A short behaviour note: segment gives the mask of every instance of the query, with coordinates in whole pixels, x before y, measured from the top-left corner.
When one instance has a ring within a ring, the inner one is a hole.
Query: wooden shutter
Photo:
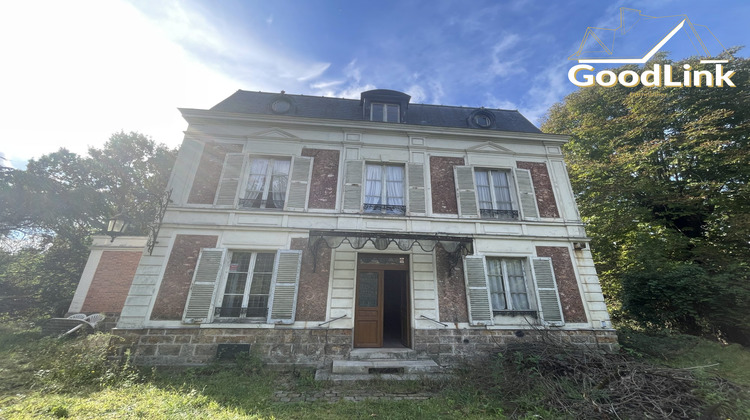
[[[408,163],[407,165],[408,187],[408,204],[409,214],[417,214],[424,215],[426,211],[425,196],[424,164]]]
[[[485,271],[485,264],[484,257],[480,256],[466,256],[464,259],[464,267],[467,295],[468,310],[470,323],[472,325],[493,325],[493,316]]]
[[[530,171],[525,169],[515,169],[515,177],[517,182],[520,199],[520,207],[523,214],[523,218],[538,218],[539,214]]]
[[[533,265],[540,313],[543,324],[559,326],[564,325],[564,320],[557,285],[555,280],[552,262],[551,258],[533,258]]]
[[[288,189],[288,197],[286,201],[286,208],[289,210],[305,210],[308,196],[308,189],[312,168],[312,158],[308,157],[298,157],[294,156],[291,165],[290,183]]]
[[[240,184],[240,177],[242,172],[242,168],[245,160],[245,155],[240,153],[230,153],[226,155],[215,199],[215,204],[222,206],[234,206],[238,188]]]
[[[478,218],[478,208],[473,168],[469,166],[454,166],[454,173],[456,184],[456,190],[458,203],[459,217]]]
[[[222,270],[224,260],[226,253],[226,249],[214,248],[203,248],[200,252],[194,273],[192,282],[188,296],[183,318],[185,323],[193,323],[210,322],[211,318],[211,311],[214,306],[214,301],[215,289],[219,282],[218,277]]]
[[[364,173],[364,161],[349,160],[345,162],[344,177],[343,212],[360,213],[362,206],[362,193]]]
[[[268,323],[275,323],[290,324],[294,322],[296,309],[297,296],[301,263],[302,251],[298,250],[279,250],[277,253],[269,300]]]

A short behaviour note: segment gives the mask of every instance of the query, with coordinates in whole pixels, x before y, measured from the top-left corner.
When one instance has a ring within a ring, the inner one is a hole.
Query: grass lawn
[[[537,354],[506,353],[477,369],[469,367],[456,373],[452,379],[441,382],[428,380],[395,382],[379,380],[342,384],[314,381],[312,371],[271,372],[252,359],[221,365],[182,369],[148,369],[113,362],[107,358],[110,336],[103,334],[62,341],[40,337],[37,331],[6,325],[0,328],[0,419],[74,418],[79,419],[121,418],[188,419],[389,419],[522,418],[527,419],[588,418],[585,413],[599,412],[604,419],[608,402],[614,405],[621,383],[599,385],[598,394],[579,385],[576,378],[556,375],[562,359],[567,365],[579,359],[578,354],[550,355],[549,363]],[[673,371],[676,378],[685,378],[692,388],[685,392],[701,405],[695,412],[713,418],[750,418],[749,388],[750,351],[738,346],[726,346],[693,337],[679,336],[650,337],[634,332],[621,338],[640,369],[650,365],[660,376]],[[387,397],[356,402],[349,401],[281,402],[277,393],[284,390],[287,395],[361,395],[363,391]],[[616,356],[621,370],[633,358]],[[431,398],[422,400],[398,399],[410,395]],[[638,418],[620,410],[621,418]]]

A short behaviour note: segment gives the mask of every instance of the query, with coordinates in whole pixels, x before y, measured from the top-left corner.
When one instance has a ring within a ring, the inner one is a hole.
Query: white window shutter
[[[539,218],[539,213],[536,200],[531,174],[529,170],[516,168],[515,171],[515,177],[517,182],[520,199],[520,207],[523,214],[523,218]]]
[[[560,326],[564,325],[564,321],[560,299],[554,273],[552,262],[551,258],[533,258],[533,264],[540,315],[543,323],[549,325]]]
[[[240,184],[240,178],[245,159],[245,155],[240,153],[228,153],[225,158],[220,179],[215,198],[215,204],[221,206],[235,206],[237,193],[238,188]]]
[[[294,156],[291,165],[290,183],[288,189],[288,197],[286,201],[286,208],[289,210],[305,210],[307,201],[313,159],[310,157],[300,157]]]
[[[456,185],[456,192],[458,203],[459,217],[477,218],[479,214],[477,201],[476,190],[474,179],[474,172],[472,167],[468,166],[454,166],[454,173]]]
[[[424,164],[412,163],[407,163],[408,189],[408,206],[409,214],[413,214],[424,215],[426,211],[425,194]]]
[[[268,323],[273,323],[290,324],[294,322],[295,316],[302,254],[302,250],[279,250],[277,253],[269,300]]]
[[[493,325],[493,315],[490,302],[489,289],[487,283],[484,257],[480,256],[464,256],[464,268],[469,318],[471,325]]]
[[[343,212],[356,213],[361,212],[362,204],[362,193],[364,174],[364,161],[360,160],[349,160],[345,162],[344,175]]]
[[[216,248],[203,248],[200,252],[194,273],[185,308],[183,319],[184,323],[193,323],[210,322],[214,305],[215,289],[219,283],[218,277],[222,270],[226,253],[226,249]]]

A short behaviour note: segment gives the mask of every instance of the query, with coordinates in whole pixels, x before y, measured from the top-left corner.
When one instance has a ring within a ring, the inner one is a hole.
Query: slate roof
[[[214,111],[245,114],[280,115],[272,110],[271,106],[276,100],[283,99],[292,103],[290,110],[281,114],[310,118],[335,119],[353,121],[364,121],[362,100],[263,92],[255,92],[239,90],[210,109]],[[507,110],[436,105],[409,103],[401,124],[411,124],[416,125],[484,130],[523,132],[530,133],[541,133],[541,131],[516,110]],[[470,124],[471,116],[477,112],[485,112],[494,116],[494,124],[488,128],[481,128]]]

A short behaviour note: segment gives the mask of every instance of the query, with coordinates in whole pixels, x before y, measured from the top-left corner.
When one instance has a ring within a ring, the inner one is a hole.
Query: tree
[[[131,234],[145,234],[147,224],[154,219],[159,200],[165,189],[176,152],[140,133],[114,133],[101,149],[90,147],[87,157],[82,157],[63,148],[28,163],[25,171],[0,166],[0,202],[5,204],[0,208],[0,238],[9,243],[22,244],[14,247],[6,247],[0,254],[0,312],[17,316],[40,316],[60,313],[66,310],[87,259],[90,236],[104,231],[108,218],[119,212],[127,214],[133,223]]]
[[[748,79],[750,60],[732,56],[736,50],[727,55],[730,61],[726,66],[737,73],[731,78],[737,87],[710,88],[706,87],[591,87],[578,90],[550,109],[543,127],[543,131],[572,135],[565,149],[568,167],[581,212],[592,240],[592,249],[606,295],[617,319],[650,326],[675,328],[689,333],[716,332],[750,345],[750,206],[750,86]],[[713,70],[713,65],[696,65],[697,59],[671,63],[677,70],[689,62],[695,70]],[[643,71],[635,66],[624,66],[615,71]],[[661,56],[654,61],[671,64]]]

